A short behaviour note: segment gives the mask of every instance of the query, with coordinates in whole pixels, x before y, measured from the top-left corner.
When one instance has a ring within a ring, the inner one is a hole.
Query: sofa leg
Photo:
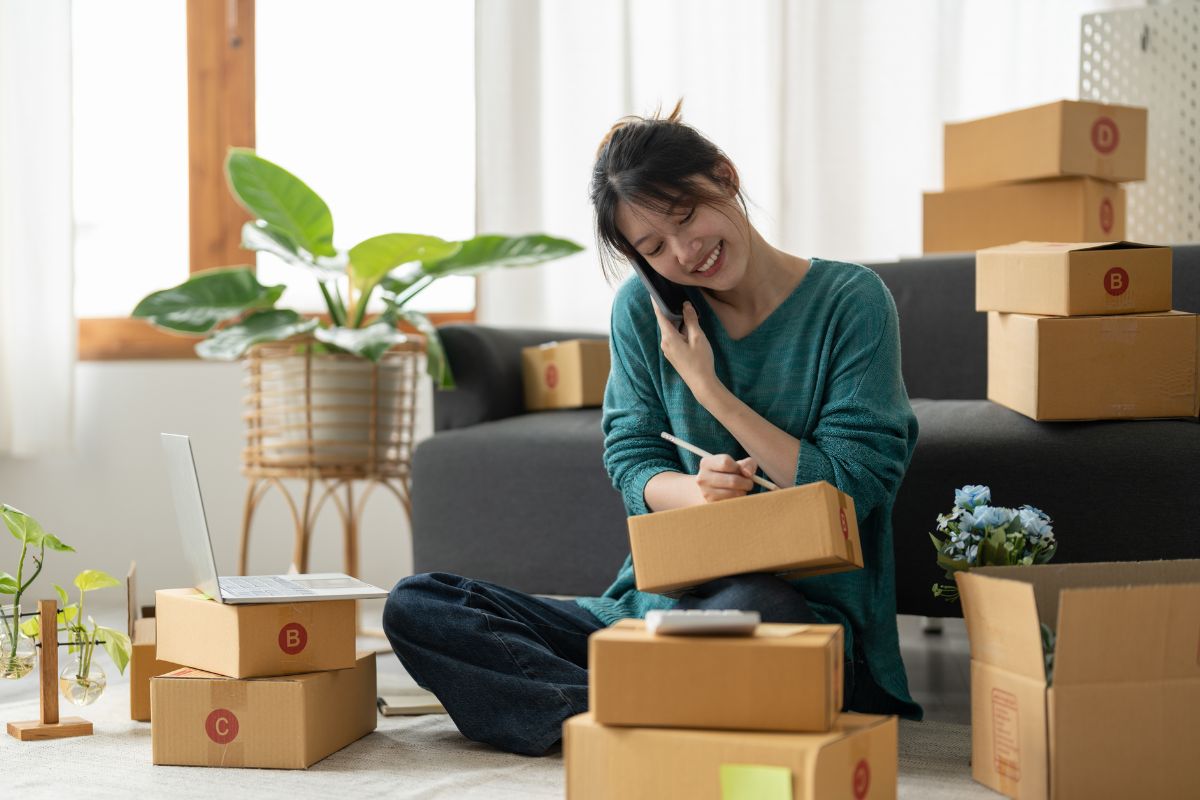
[[[922,631],[927,635],[939,635],[943,633],[943,623],[941,618],[933,617],[924,617]]]

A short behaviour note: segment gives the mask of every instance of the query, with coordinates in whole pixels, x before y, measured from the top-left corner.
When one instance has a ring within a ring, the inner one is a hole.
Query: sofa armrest
[[[500,328],[470,324],[454,324],[440,327],[439,332],[457,388],[450,390],[434,390],[434,427],[436,431],[465,427],[483,422],[501,419],[524,413],[524,399],[521,363],[521,349],[547,342],[574,339],[607,339],[605,334],[562,330]]]

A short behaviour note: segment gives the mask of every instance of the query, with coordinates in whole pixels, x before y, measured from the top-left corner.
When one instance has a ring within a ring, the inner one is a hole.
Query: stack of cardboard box
[[[625,620],[592,635],[589,644],[589,711],[564,723],[568,798],[797,798],[887,798],[896,796],[897,723],[894,717],[842,714],[844,639],[839,625],[762,624],[749,636],[672,636],[651,634],[640,620]],[[631,517],[628,524],[639,589],[671,594],[718,577],[758,571],[798,576],[861,568],[862,558],[853,500],[829,484],[823,482],[705,505]]]
[[[1125,237],[1125,194],[1120,182],[1146,179],[1147,110],[1142,108],[1066,100],[981,119],[944,126],[944,191],[924,193],[924,252],[968,251],[1023,240],[1078,242],[1119,240]]]
[[[681,797],[694,798],[887,798],[896,796],[898,726],[894,717],[839,713],[843,699],[843,631],[838,625],[761,624],[751,636],[668,636],[651,634],[640,620],[625,620],[592,635],[589,644],[589,711],[564,723],[567,795],[572,800]]]
[[[190,588],[156,591],[157,659],[185,666],[150,679],[153,763],[158,764],[237,767],[305,768],[372,731],[376,725],[375,655],[355,653],[355,602],[351,600],[237,605],[220,604]]]
[[[1013,245],[983,249],[976,254],[976,310],[988,312],[988,398],[1037,420],[1081,420],[1192,417],[1200,413],[1199,359],[1200,355],[1200,316],[1172,310],[1172,265],[1170,248],[1123,242],[1085,243],[1023,242]]]

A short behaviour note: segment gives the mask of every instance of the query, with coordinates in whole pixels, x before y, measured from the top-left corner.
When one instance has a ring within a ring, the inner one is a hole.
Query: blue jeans
[[[488,583],[442,573],[427,573],[401,580],[391,591],[383,615],[384,630],[401,663],[418,684],[436,694],[463,735],[510,752],[527,755],[544,755],[560,740],[563,721],[588,709],[587,636],[605,624],[573,602],[538,597]],[[729,608],[758,611],[766,622],[818,622],[801,593],[787,582],[772,575],[754,574],[720,579],[695,588],[680,598],[679,608]],[[845,696],[852,699],[854,666],[847,662]],[[868,693],[866,705],[874,705]]]

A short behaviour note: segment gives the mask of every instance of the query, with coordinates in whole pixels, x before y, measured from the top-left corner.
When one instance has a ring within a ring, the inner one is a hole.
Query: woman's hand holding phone
[[[699,471],[695,477],[697,485],[705,502],[712,502],[744,496],[754,488],[751,478],[757,471],[757,465],[751,457],[735,460],[727,454],[715,454],[701,459],[699,466]]]
[[[652,304],[661,332],[661,348],[665,356],[683,379],[699,402],[704,405],[704,400],[719,383],[716,375],[712,348],[699,324],[697,312],[689,300],[683,306],[684,326],[682,333],[663,315],[656,305]]]

